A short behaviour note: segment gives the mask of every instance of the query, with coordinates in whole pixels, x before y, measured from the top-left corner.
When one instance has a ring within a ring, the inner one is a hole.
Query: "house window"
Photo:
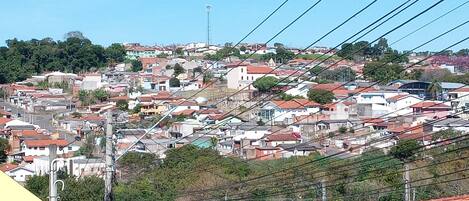
[[[243,73],[243,68],[241,68],[241,73]]]
[[[45,147],[39,147],[39,150],[45,150]]]
[[[243,76],[241,76],[241,80],[243,80]]]
[[[68,149],[69,151],[72,150],[72,147],[69,146]]]
[[[251,76],[251,80],[254,80],[253,76]]]

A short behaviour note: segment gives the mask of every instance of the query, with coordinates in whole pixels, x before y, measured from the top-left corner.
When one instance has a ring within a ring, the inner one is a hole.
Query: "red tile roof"
[[[293,133],[290,133],[286,134],[277,134],[269,135],[267,138],[268,141],[298,141],[300,140],[297,135],[294,135]]]
[[[313,101],[310,101],[306,99],[294,99],[289,101],[277,100],[272,101],[276,106],[282,109],[302,109],[306,107],[318,107],[322,106],[320,104]]]
[[[37,156],[23,156],[23,160],[26,162],[33,162],[33,159],[39,157]]]
[[[265,66],[247,66],[247,73],[250,74],[274,74],[273,69],[269,67]]]
[[[19,166],[15,164],[4,164],[0,166],[0,171],[5,172],[9,171],[16,168],[17,167]]]
[[[186,109],[181,111],[175,112],[174,112],[171,114],[177,116],[181,115],[185,116],[189,116],[193,115],[196,111],[197,110],[190,109]]]
[[[12,121],[12,119],[1,117],[0,118],[0,125],[6,124],[7,123],[11,121]]]
[[[464,88],[459,88],[452,91],[450,92],[464,92],[469,93],[469,87],[462,87]]]
[[[424,101],[417,103],[409,107],[414,108],[441,108],[450,109],[450,106],[449,106],[445,104],[440,102],[430,101]]]
[[[55,144],[59,146],[63,147],[69,144],[68,143],[66,140],[25,140],[24,142],[27,147],[45,147],[52,144]]]
[[[327,83],[325,84],[317,84],[312,86],[311,88],[314,89],[319,89],[331,91],[334,90],[342,89],[343,90],[347,90],[342,86],[341,85],[343,84],[339,83]]]
[[[399,94],[397,95],[396,95],[387,99],[389,101],[390,101],[394,102],[402,99],[408,96],[408,94]]]

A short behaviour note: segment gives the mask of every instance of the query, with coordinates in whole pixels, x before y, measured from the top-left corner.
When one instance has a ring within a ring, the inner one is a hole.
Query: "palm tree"
[[[442,91],[441,82],[440,82],[436,80],[432,80],[432,81],[428,87],[428,89],[427,89],[430,93],[431,94],[433,99],[436,100],[438,96]]]

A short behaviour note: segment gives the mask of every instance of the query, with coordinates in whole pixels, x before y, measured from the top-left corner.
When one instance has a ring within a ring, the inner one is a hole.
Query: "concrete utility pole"
[[[327,194],[326,189],[325,180],[322,180],[321,183],[322,199],[322,201],[327,201]]]
[[[113,201],[112,184],[113,174],[114,170],[113,159],[113,146],[112,137],[113,135],[111,122],[112,118],[112,115],[111,110],[107,110],[106,131],[106,136],[105,138],[106,142],[105,159],[106,166],[105,187],[105,193],[104,200],[107,201]]]
[[[53,144],[50,144],[48,148],[49,148],[49,200],[52,201],[57,201],[58,199],[56,183],[57,179],[57,176],[54,165],[54,159],[56,159],[57,153],[57,145]]]
[[[408,163],[404,163],[404,167],[405,171],[404,176],[405,188],[405,192],[404,199],[405,201],[409,201],[411,200],[410,189],[411,191],[410,182],[409,165]]]

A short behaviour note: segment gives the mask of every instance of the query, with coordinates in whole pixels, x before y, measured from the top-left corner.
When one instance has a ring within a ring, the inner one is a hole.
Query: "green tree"
[[[175,53],[178,55],[183,55],[184,53],[183,49],[179,47],[180,48],[176,48]]]
[[[253,82],[253,86],[260,92],[265,93],[271,91],[272,88],[277,85],[279,80],[275,77],[271,76],[265,76],[267,77],[262,77],[257,79]]]
[[[95,90],[91,93],[93,93],[93,97],[100,101],[100,102],[104,102],[105,101],[109,98],[109,94],[105,89],[101,88]]]
[[[334,94],[330,91],[321,89],[310,89],[307,94],[309,100],[314,101],[318,103],[323,104],[331,103],[335,98]]]
[[[131,66],[132,73],[133,72],[138,72],[142,70],[143,68],[142,64],[140,60],[132,60],[131,63],[132,68]]]
[[[180,80],[175,77],[174,77],[170,79],[169,82],[169,86],[172,87],[180,87]]]
[[[245,52],[247,50],[245,46],[241,46],[239,49],[240,51]]]
[[[173,72],[174,77],[176,77],[181,74],[184,73],[185,73],[185,69],[178,63],[175,64],[173,70],[174,68],[174,74]]]
[[[4,138],[0,138],[0,164],[6,162],[7,156],[7,154],[6,153],[9,148],[9,144],[8,140]]]
[[[105,49],[105,56],[109,63],[122,62],[124,61],[126,53],[125,49],[123,45],[116,43],[114,43]]]
[[[428,89],[427,89],[432,96],[433,99],[436,100],[437,100],[439,95],[440,95],[442,91],[442,87],[440,82],[436,80],[433,80],[428,87]]]
[[[141,112],[141,104],[139,104],[135,105],[136,106],[132,109],[132,113],[134,114],[137,114]]]
[[[396,64],[387,64],[379,62],[371,62],[366,64],[365,65],[363,71],[365,78],[370,79],[373,81],[382,82],[386,83],[393,80],[398,79],[400,78],[400,74],[403,70],[403,66]]]
[[[409,140],[400,140],[397,145],[391,148],[390,153],[391,156],[404,162],[404,166],[405,172],[404,170],[405,185],[404,189],[409,192],[410,192],[410,181],[409,160],[416,156],[415,155],[419,149],[420,147],[416,139],[411,139]],[[409,193],[410,194],[405,194],[405,197],[411,194]],[[410,200],[408,196],[406,200]]]
[[[209,72],[208,72],[204,74],[203,79],[203,83],[206,84],[210,82],[213,78],[213,75]]]
[[[122,111],[127,111],[128,109],[128,101],[126,100],[118,100],[116,104],[117,108]]]

